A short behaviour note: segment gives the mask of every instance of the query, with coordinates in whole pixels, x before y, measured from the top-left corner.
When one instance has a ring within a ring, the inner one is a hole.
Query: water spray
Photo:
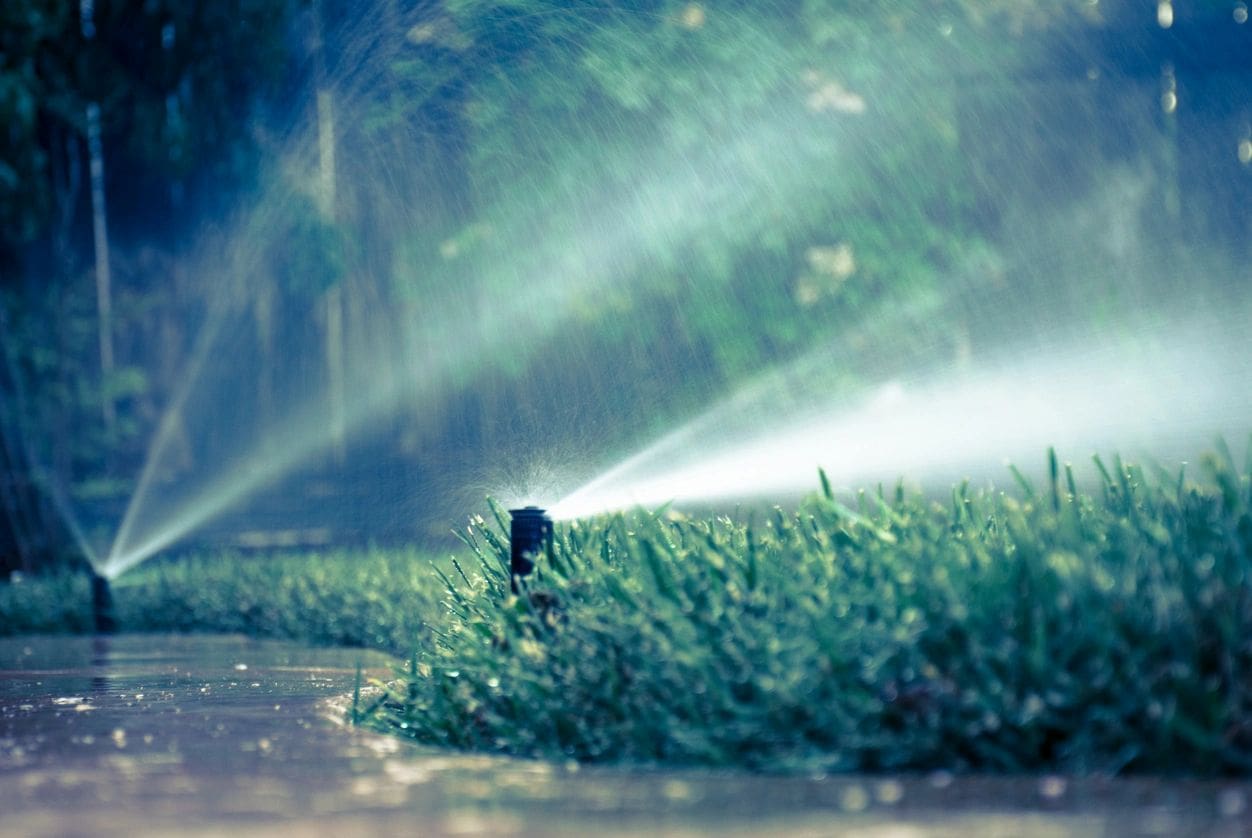
[[[534,506],[510,510],[511,522],[510,532],[511,552],[511,562],[510,566],[512,589],[517,592],[517,578],[528,576],[534,569],[536,559],[544,547],[551,549],[554,530],[552,519],[546,514],[544,509]]]
[[[617,465],[554,504],[551,513],[556,520],[571,520],[610,511],[667,504],[725,504],[758,498],[796,497],[812,489],[816,467],[824,466],[843,490],[901,477],[942,483],[999,472],[1005,462],[1027,462],[1048,444],[1065,451],[1090,452],[1115,448],[1159,461],[1192,459],[1216,436],[1236,437],[1244,432],[1252,407],[1252,369],[1245,339],[1221,320],[1198,319],[1193,324],[1174,323],[1172,335],[1153,346],[1127,347],[1114,341],[1066,346],[1040,344],[1040,350],[1017,359],[1005,352],[998,365],[973,372],[938,373],[932,380],[888,381],[854,401],[833,399],[826,409],[763,422],[756,428],[718,427],[729,411],[715,406],[707,423],[702,416]]]
[[[117,623],[114,609],[110,583],[106,577],[97,573],[93,573],[91,582],[92,606],[94,629],[97,634],[113,634],[117,629]]]

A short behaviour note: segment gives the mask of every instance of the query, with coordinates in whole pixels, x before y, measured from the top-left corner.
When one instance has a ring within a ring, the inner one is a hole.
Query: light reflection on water
[[[344,707],[359,661],[370,675],[386,677],[391,661],[363,650],[319,649],[232,637],[122,636],[111,638],[19,638],[0,641],[0,801],[4,802],[3,834],[220,834],[341,835],[395,830],[402,834],[581,835],[849,835],[909,838],[913,836],[1240,835],[1252,832],[1248,783],[1058,777],[846,776],[787,777],[690,770],[629,770],[439,752],[337,725],[328,716]]]

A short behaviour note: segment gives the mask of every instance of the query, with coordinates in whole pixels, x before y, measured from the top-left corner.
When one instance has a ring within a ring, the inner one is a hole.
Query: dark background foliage
[[[119,518],[155,435],[212,329],[219,384],[206,390],[230,420],[204,429],[188,419],[181,444],[161,462],[159,480],[192,482],[225,457],[245,427],[278,426],[298,396],[325,392],[332,427],[377,357],[398,355],[379,323],[406,323],[408,354],[472,336],[487,342],[511,309],[533,306],[520,290],[556,270],[598,278],[564,302],[574,313],[532,340],[485,351],[406,399],[367,435],[342,435],[250,512],[270,516],[252,528],[279,530],[292,506],[329,522],[330,539],[429,538],[460,513],[465,494],[447,490],[450,474],[488,474],[503,445],[582,430],[603,452],[622,452],[762,370],[866,324],[870,313],[972,286],[980,300],[935,311],[947,343],[905,330],[872,348],[877,365],[992,346],[1009,327],[979,316],[1009,292],[1020,307],[1074,293],[1096,320],[1116,304],[1116,290],[1084,283],[1083,272],[1108,255],[1060,226],[1074,195],[1087,194],[1124,169],[1146,172],[1131,254],[1118,264],[1140,293],[1199,282],[1185,240],[1226,261],[1249,258],[1249,169],[1239,142],[1249,143],[1249,30],[1226,3],[1180,4],[1166,28],[1139,2],[1029,4],[1015,0],[940,0],[919,6],[815,0],[797,3],[558,3],[545,0],[389,0],[180,3],[164,0],[95,2],[89,38],[81,5],[45,0],[7,0],[0,9],[0,489],[0,569],[30,568],[76,552],[57,507],[87,509],[86,521]],[[102,291],[93,219],[88,109],[99,107],[112,282]],[[606,250],[616,224],[643,218],[640,246]],[[524,310],[519,332],[545,321]],[[855,359],[834,380],[856,382]],[[224,254],[212,271],[202,268],[214,247]]]

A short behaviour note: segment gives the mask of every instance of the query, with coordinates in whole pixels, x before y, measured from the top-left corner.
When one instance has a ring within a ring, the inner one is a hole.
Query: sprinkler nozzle
[[[516,590],[516,579],[530,574],[535,566],[535,560],[545,545],[550,546],[553,535],[553,523],[544,510],[535,506],[528,506],[524,508],[510,510],[511,520],[510,536],[511,544],[511,563],[510,568],[514,586]]]
[[[91,582],[92,600],[92,609],[95,633],[100,634],[110,634],[115,632],[118,627],[114,610],[110,584],[107,578],[99,574],[93,573]]]

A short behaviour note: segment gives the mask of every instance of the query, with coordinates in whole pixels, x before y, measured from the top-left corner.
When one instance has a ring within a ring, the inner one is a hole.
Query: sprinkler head
[[[110,585],[108,579],[98,574],[93,574],[91,583],[92,597],[92,609],[95,633],[100,634],[110,634],[115,632],[117,628],[116,617],[114,611]]]
[[[511,573],[514,589],[516,589],[516,579],[530,574],[535,566],[535,560],[545,545],[550,546],[553,535],[553,523],[544,510],[535,506],[528,506],[524,508],[510,510],[511,520],[510,536],[511,544]]]

